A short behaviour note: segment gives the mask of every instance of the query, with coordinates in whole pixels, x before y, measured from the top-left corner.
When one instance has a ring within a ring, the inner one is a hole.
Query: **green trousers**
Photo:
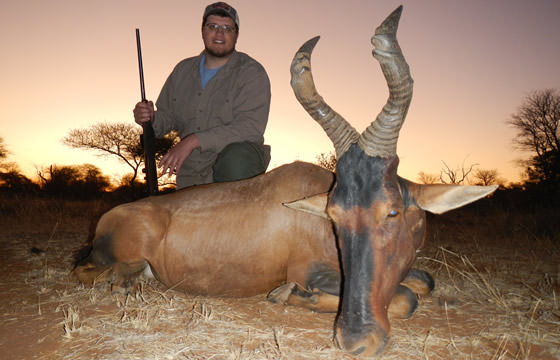
[[[270,160],[270,146],[266,145],[259,145],[248,141],[229,144],[219,154],[213,168],[213,176],[214,182],[223,182],[240,180],[256,176],[265,172]]]

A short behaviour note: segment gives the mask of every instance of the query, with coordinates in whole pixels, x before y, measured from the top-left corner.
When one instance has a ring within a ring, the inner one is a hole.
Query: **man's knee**
[[[218,156],[213,168],[214,176],[214,182],[221,182],[232,181],[249,178],[265,172],[270,159],[269,150],[271,149],[267,146],[261,146],[251,142],[238,142],[227,145]]]

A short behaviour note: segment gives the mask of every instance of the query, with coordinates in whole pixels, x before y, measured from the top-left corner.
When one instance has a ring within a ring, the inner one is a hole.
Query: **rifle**
[[[141,141],[144,151],[145,172],[147,176],[148,194],[150,195],[157,195],[158,193],[157,172],[155,160],[155,134],[151,122],[149,121],[142,124],[143,128],[143,133],[141,136]],[[143,69],[140,36],[139,29],[136,29],[136,35],[138,58],[140,80],[141,98],[142,102],[147,102],[145,92]]]

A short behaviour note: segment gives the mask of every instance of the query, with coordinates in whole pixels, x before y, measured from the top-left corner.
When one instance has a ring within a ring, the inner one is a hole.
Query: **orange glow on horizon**
[[[206,1],[168,1],[164,6],[148,1],[131,1],[82,3],[54,0],[29,6],[24,2],[10,2],[3,7],[0,36],[3,43],[0,97],[3,103],[2,130],[0,134],[12,155],[7,160],[17,162],[28,176],[35,177],[35,167],[54,165],[93,163],[109,175],[129,172],[126,166],[86,151],[70,149],[60,142],[71,129],[88,127],[97,122],[132,121],[132,108],[140,97],[134,29],[141,28],[147,98],[154,100],[171,70],[178,61],[201,52],[200,23]],[[416,182],[419,172],[439,174],[443,160],[452,167],[476,163],[480,169],[497,169],[500,176],[518,182],[520,170],[514,161],[526,155],[513,150],[510,142],[516,133],[504,123],[532,90],[559,87],[560,42],[551,41],[551,34],[560,34],[560,24],[555,17],[560,11],[560,2],[548,1],[532,3],[520,0],[450,2],[430,1],[405,1],[398,36],[415,81],[414,97],[399,139],[400,175]],[[374,29],[401,1],[374,2],[362,0],[353,1],[352,6],[338,1],[288,1],[274,4],[273,17],[268,3],[238,0],[230,2],[240,14],[240,36],[237,48],[259,60],[267,70],[272,84],[272,107],[265,139],[273,147],[270,168],[297,160],[314,162],[317,155],[332,151],[332,146],[321,128],[300,108],[289,85],[289,67],[293,54],[303,42],[316,35],[322,35],[311,60],[318,93],[360,132],[376,117],[387,98],[387,88],[378,64],[372,57],[370,39]]]

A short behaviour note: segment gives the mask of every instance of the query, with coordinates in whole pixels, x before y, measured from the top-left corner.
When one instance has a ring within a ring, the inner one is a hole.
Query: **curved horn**
[[[396,155],[396,150],[399,131],[405,119],[412,97],[413,81],[411,77],[409,67],[405,60],[397,40],[396,34],[402,10],[402,4],[387,17],[381,25],[377,28],[371,41],[374,46],[373,55],[379,62],[389,88],[389,97],[386,104],[377,118],[361,135],[358,143],[362,150],[370,156],[376,156],[387,158]]]
[[[309,114],[314,119],[321,125],[333,143],[338,159],[349,148],[351,144],[357,142],[359,135],[357,131],[342,117],[326,104],[322,97],[317,93],[311,71],[311,65],[310,60],[312,51],[319,39],[318,36],[303,44],[295,55],[291,65],[291,86],[298,100]]]

